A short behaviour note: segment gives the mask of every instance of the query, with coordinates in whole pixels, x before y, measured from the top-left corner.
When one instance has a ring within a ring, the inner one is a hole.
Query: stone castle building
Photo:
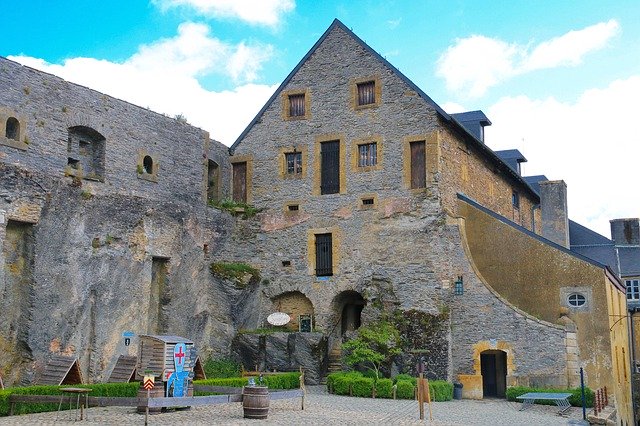
[[[411,373],[419,356],[427,358],[428,376],[463,382],[465,397],[504,396],[507,385],[577,387],[582,366],[590,388],[609,387],[620,418],[632,423],[628,323],[617,318],[626,314],[625,287],[607,266],[570,250],[566,190],[563,181],[543,181],[534,189],[509,162],[484,144],[483,127],[492,123],[479,111],[451,115],[341,23],[335,20],[229,150],[199,129],[4,59],[0,60],[0,104],[0,231],[1,253],[0,368],[13,381],[29,382],[50,353],[75,354],[88,378],[100,381],[109,373],[117,356],[130,350],[122,344],[122,331],[187,335],[207,355],[239,357],[247,367],[290,369],[305,367],[310,381],[318,382],[339,352],[340,343],[361,325],[381,318],[395,320],[405,338],[403,353],[392,368]],[[290,333],[259,334],[268,314],[278,311],[291,314]],[[255,217],[236,211],[236,216],[211,205],[228,198],[262,209]],[[219,271],[232,262],[250,265],[256,273],[235,279]]]

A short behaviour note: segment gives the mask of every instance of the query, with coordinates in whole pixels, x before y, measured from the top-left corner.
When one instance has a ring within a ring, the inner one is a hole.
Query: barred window
[[[301,94],[289,95],[289,117],[305,117],[305,94],[303,93]]]
[[[296,175],[302,173],[302,153],[300,152],[285,153],[286,167],[286,171],[288,175]]]
[[[358,146],[358,154],[359,152],[358,165],[360,167],[375,166],[377,163],[377,142],[359,145]]]
[[[375,81],[371,80],[373,81],[369,81],[357,84],[357,106],[375,104],[376,101],[375,96]]]
[[[333,275],[332,243],[332,236],[331,232],[326,234],[316,234],[315,237],[316,259],[316,276],[329,276]]]

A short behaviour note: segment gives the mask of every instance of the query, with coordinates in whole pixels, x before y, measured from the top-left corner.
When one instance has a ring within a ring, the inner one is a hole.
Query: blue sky
[[[640,197],[635,195],[640,138],[637,123],[640,77],[640,3],[636,0],[602,1],[420,1],[182,0],[60,0],[0,1],[3,11],[11,10],[11,17],[0,26],[0,55],[168,115],[183,114],[189,122],[210,131],[211,135],[229,146],[290,71],[336,17],[404,73],[448,112],[482,109],[494,123],[487,131],[487,144],[494,149],[519,148],[529,161],[524,166],[524,174],[545,174],[551,179],[565,179],[569,189],[569,216],[607,236],[609,218],[640,216]]]

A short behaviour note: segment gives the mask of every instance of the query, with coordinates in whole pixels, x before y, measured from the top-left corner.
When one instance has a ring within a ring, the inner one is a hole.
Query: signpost
[[[147,401],[145,413],[145,426],[149,423],[148,422],[149,406],[148,401],[150,397],[150,390],[154,388],[155,381],[155,377],[153,376],[146,376],[145,374],[143,382],[143,387],[147,392]]]

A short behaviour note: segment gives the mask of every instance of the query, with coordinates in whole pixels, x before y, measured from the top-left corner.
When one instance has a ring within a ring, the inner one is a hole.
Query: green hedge
[[[516,387],[509,387],[506,392],[506,396],[509,401],[523,402],[520,400],[516,400],[517,397],[530,392],[561,393],[571,393],[572,395],[568,400],[571,405],[577,407],[582,407],[581,388],[567,389],[541,388],[535,388],[520,386]],[[590,389],[585,387],[585,399],[587,407],[593,407],[594,401],[594,392]],[[547,405],[555,405],[555,401],[536,400],[536,404]]]
[[[375,383],[376,393],[376,397],[381,398],[393,398],[393,381],[390,379],[380,379]]]
[[[265,385],[272,389],[295,389],[299,388],[300,382],[299,384],[300,372],[291,372],[289,373],[282,373],[274,375],[264,375],[263,378]],[[237,387],[242,387],[248,384],[248,377],[243,378],[218,378],[194,381],[194,385],[220,386]],[[257,376],[255,379],[257,384]]]
[[[234,378],[241,377],[241,365],[237,362],[231,359],[223,358],[209,358],[204,362],[203,367],[207,378]]]
[[[328,375],[327,380],[327,385],[330,392],[340,395],[349,395],[367,397],[371,397],[374,386],[376,390],[376,397],[383,398],[393,398],[393,381],[390,379],[380,379],[376,381],[357,372],[339,372]],[[429,381],[430,392],[432,401],[450,401],[453,397],[453,384],[449,382],[441,380]],[[396,378],[396,398],[401,399],[415,399],[415,379],[412,381],[410,376],[404,377],[401,376]]]
[[[137,381],[132,383],[114,383],[104,384],[74,385],[74,387],[80,387],[91,388],[90,396],[119,397],[136,397],[140,385]],[[0,416],[7,416],[9,412],[9,403],[8,399],[11,394],[33,395],[61,395],[60,388],[69,386],[32,386],[28,387],[16,387],[8,388],[0,392]],[[25,414],[51,411],[55,411],[59,408],[57,403],[40,404],[26,403],[16,403],[14,414]],[[63,404],[63,408],[68,408],[68,405]]]
[[[399,399],[414,399],[414,385],[411,381],[407,380],[398,380],[396,383],[396,397]]]

